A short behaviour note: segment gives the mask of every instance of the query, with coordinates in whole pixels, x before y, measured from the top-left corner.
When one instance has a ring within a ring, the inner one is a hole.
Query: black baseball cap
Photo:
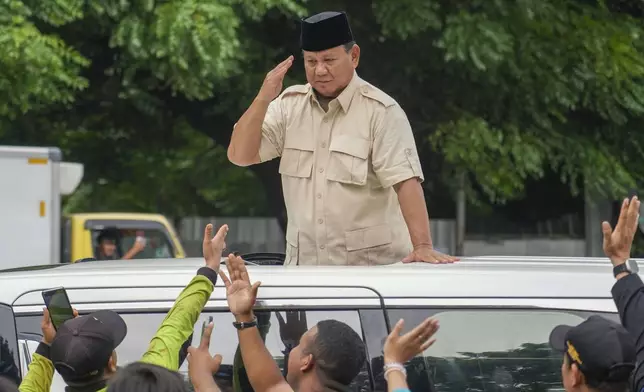
[[[615,383],[628,381],[636,362],[636,353],[635,340],[623,326],[600,316],[595,315],[576,326],[559,325],[550,334],[550,344],[552,348],[567,355],[571,361],[577,365],[584,375],[589,383],[595,383],[604,382]]]
[[[103,310],[66,321],[58,330],[50,348],[50,359],[58,372],[68,384],[76,382],[81,383],[91,380],[102,374],[113,352],[123,340],[127,333],[127,326],[125,322],[117,313],[107,310]]]

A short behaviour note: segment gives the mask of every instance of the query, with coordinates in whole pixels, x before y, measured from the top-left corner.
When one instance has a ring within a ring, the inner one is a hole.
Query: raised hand
[[[208,224],[205,229],[202,249],[206,264],[210,268],[217,272],[219,272],[223,249],[226,247],[225,239],[229,230],[227,224],[220,227],[216,235],[213,237],[213,224]]]
[[[222,271],[218,272],[224,282],[226,289],[227,299],[230,311],[236,316],[247,316],[251,314],[256,300],[258,289],[262,282],[256,282],[251,285],[248,273],[244,261],[241,257],[230,254],[226,263],[228,271],[228,276]]]
[[[201,341],[198,347],[188,347],[188,367],[190,379],[196,391],[219,391],[213,379],[213,374],[219,370],[222,362],[222,355],[216,354],[213,358],[209,352],[210,340],[214,326],[212,322],[207,325],[204,331]]]
[[[399,320],[386,340],[384,346],[384,358],[385,364],[392,363],[398,363],[402,364],[410,360],[420,353],[424,352],[428,348],[436,341],[432,338],[439,328],[438,321],[428,318],[412,330],[404,335],[400,335],[404,325],[404,320]]]
[[[268,102],[272,101],[279,96],[281,92],[285,75],[292,65],[294,58],[292,55],[279,64],[267,74],[259,92],[257,98],[263,101]]]
[[[602,222],[603,242],[603,249],[607,257],[609,257],[614,266],[624,263],[630,258],[631,249],[634,237],[638,227],[640,203],[636,195],[630,201],[624,198],[617,224],[614,230],[611,229],[611,225],[607,222]]]
[[[305,311],[286,311],[286,321],[279,312],[275,313],[279,323],[281,341],[287,346],[294,347],[298,345],[301,337],[308,329],[308,325]]]
[[[51,320],[50,314],[47,308],[43,308],[43,316],[41,322],[41,330],[43,334],[43,338],[42,342],[48,345],[51,345],[56,335],[56,330]],[[73,314],[74,318],[78,317],[79,315],[77,310],[73,308]]]

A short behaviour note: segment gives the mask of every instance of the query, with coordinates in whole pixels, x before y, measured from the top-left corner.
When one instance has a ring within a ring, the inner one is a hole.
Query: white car
[[[500,390],[515,391],[561,391],[560,370],[562,356],[551,351],[547,344],[550,331],[558,324],[577,324],[593,313],[619,320],[610,292],[614,282],[611,264],[604,259],[480,257],[464,259],[454,265],[400,264],[384,267],[248,267],[252,281],[262,280],[256,314],[270,319],[271,327],[267,332],[266,346],[282,366],[285,346],[281,339],[276,312],[298,311],[305,313],[309,328],[322,319],[337,319],[351,326],[365,339],[368,362],[352,388],[356,391],[385,391],[382,368],[382,344],[392,324],[404,317],[406,328],[412,328],[428,316],[438,318],[441,327],[435,344],[408,365],[408,380],[413,391],[459,392]],[[177,296],[204,263],[201,259],[178,260],[108,261],[44,267],[40,269],[0,272],[0,326],[0,335],[5,339],[24,375],[39,340],[43,304],[42,289],[65,286],[72,303],[82,314],[101,309],[118,311],[128,324],[128,335],[117,351],[120,366],[139,359]],[[228,312],[223,284],[219,282],[195,327],[195,336],[199,336],[202,322],[213,315],[215,328],[210,349],[223,355],[223,367],[215,377],[223,391],[232,391],[233,362],[237,346],[237,335]],[[51,392],[63,392],[62,382],[57,375]]]

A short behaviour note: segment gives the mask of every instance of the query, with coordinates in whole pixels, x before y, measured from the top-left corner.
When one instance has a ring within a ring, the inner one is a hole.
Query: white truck
[[[75,191],[83,176],[83,164],[62,162],[62,152],[57,148],[0,146],[0,208],[2,212],[0,220],[0,269],[56,263],[60,262],[61,248],[61,195],[68,195]]]

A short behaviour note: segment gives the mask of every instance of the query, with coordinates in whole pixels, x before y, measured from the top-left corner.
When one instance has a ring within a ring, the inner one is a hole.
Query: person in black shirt
[[[614,230],[608,222],[602,223],[604,253],[610,260],[613,266],[613,274],[617,280],[612,289],[612,295],[619,313],[622,326],[599,316],[592,316],[576,327],[560,326],[553,330],[550,337],[551,347],[565,354],[562,369],[562,375],[564,386],[567,392],[586,390],[601,392],[644,392],[644,312],[644,284],[639,276],[637,263],[630,259],[632,243],[638,227],[640,200],[635,196],[630,200],[624,199],[618,220]]]
[[[609,258],[613,266],[613,274],[617,280],[612,289],[612,295],[618,310],[622,324],[634,338],[637,361],[637,366],[632,376],[632,392],[644,392],[644,284],[639,276],[637,263],[633,260],[629,260],[634,236],[638,228],[640,200],[635,196],[630,200],[624,199],[617,224],[613,230],[608,222],[602,222],[602,229],[604,238],[603,243],[604,252]]]

